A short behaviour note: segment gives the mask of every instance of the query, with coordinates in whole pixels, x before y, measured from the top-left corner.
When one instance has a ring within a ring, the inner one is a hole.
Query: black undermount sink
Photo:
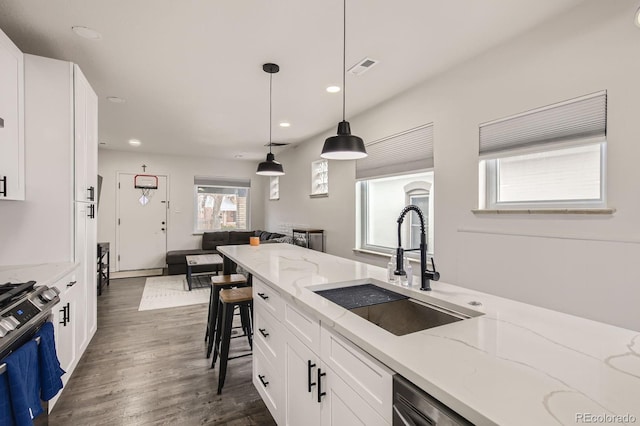
[[[468,319],[469,315],[414,299],[372,284],[368,283],[361,285],[342,287],[326,290],[317,290],[316,293],[339,305],[372,323],[394,334],[399,336]]]

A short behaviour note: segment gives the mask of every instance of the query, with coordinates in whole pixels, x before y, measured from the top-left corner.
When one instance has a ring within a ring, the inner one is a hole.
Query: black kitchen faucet
[[[396,267],[394,274],[398,276],[403,276],[407,274],[404,270],[403,260],[405,251],[411,251],[420,250],[420,269],[421,285],[420,290],[427,291],[431,291],[430,280],[438,281],[441,275],[436,270],[433,256],[431,259],[433,270],[429,270],[427,266],[427,250],[425,224],[423,213],[419,207],[415,205],[407,205],[402,211],[397,221],[398,225],[398,247],[396,251]],[[421,236],[419,248],[403,249],[401,241],[401,226],[405,216],[410,211],[415,211],[419,217],[420,223],[420,228]]]

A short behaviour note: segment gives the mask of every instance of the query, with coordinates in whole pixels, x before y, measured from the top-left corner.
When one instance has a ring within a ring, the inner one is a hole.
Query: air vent
[[[272,143],[267,143],[263,146],[269,146],[278,147],[285,146],[289,145],[289,143],[285,143],[271,142]]]
[[[360,61],[355,65],[348,70],[348,72],[354,75],[360,76],[380,62],[378,60],[372,59],[367,57]]]

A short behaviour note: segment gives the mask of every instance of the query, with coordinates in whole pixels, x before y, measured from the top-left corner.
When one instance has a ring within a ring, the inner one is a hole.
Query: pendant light
[[[321,155],[322,158],[338,160],[347,160],[360,159],[367,156],[363,140],[359,137],[351,134],[350,125],[345,119],[346,77],[346,0],[343,0],[343,85],[342,89],[343,99],[343,112],[342,121],[338,124],[337,135],[327,138],[324,144]]]
[[[268,63],[263,65],[263,71],[270,74],[269,109],[269,151],[264,162],[259,163],[256,174],[268,176],[279,176],[285,174],[281,163],[275,161],[275,155],[271,152],[272,140],[272,80],[273,74],[279,72],[279,68],[278,64]]]

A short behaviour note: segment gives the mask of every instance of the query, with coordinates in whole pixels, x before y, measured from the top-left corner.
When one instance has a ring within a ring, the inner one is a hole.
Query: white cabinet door
[[[75,281],[75,277],[71,277],[61,281],[55,285],[61,292],[59,296],[61,300],[52,313],[55,331],[57,353],[62,369],[67,373],[63,377],[63,381],[67,381],[71,374],[71,372],[76,360],[75,329],[76,322],[72,321],[70,315],[76,307],[75,293],[66,285],[71,285]]]
[[[75,200],[82,202],[92,202],[96,201],[97,173],[97,97],[87,80],[78,66],[74,65],[73,69],[74,89],[74,145],[75,167]]]
[[[388,426],[391,424],[386,421],[356,392],[330,368],[323,366],[322,370],[325,374],[319,383],[321,390],[326,395],[322,396],[321,412],[322,426],[341,426],[345,425],[354,426],[360,425],[365,426]]]
[[[254,344],[253,361],[253,377],[252,381],[254,385],[275,421],[279,425],[281,422],[281,417],[283,401],[283,378],[280,372],[268,359],[263,350],[261,342],[255,340]]]
[[[93,275],[93,263],[89,265],[87,259],[89,248],[87,245],[87,237],[89,224],[90,204],[84,203],[76,203],[76,244],[75,259],[79,264],[77,283],[72,288],[76,295],[77,300],[83,302],[72,311],[73,316],[72,320],[76,323],[75,328],[75,337],[77,352],[81,355],[88,344],[87,315],[87,276],[90,271]],[[91,271],[87,270],[91,267]]]
[[[320,426],[320,411],[321,405],[318,401],[318,370],[321,366],[319,357],[290,332],[287,332],[285,348],[285,424],[292,426],[300,425],[311,426]]]
[[[0,200],[25,200],[24,117],[24,59],[22,53],[1,30],[0,33]]]

